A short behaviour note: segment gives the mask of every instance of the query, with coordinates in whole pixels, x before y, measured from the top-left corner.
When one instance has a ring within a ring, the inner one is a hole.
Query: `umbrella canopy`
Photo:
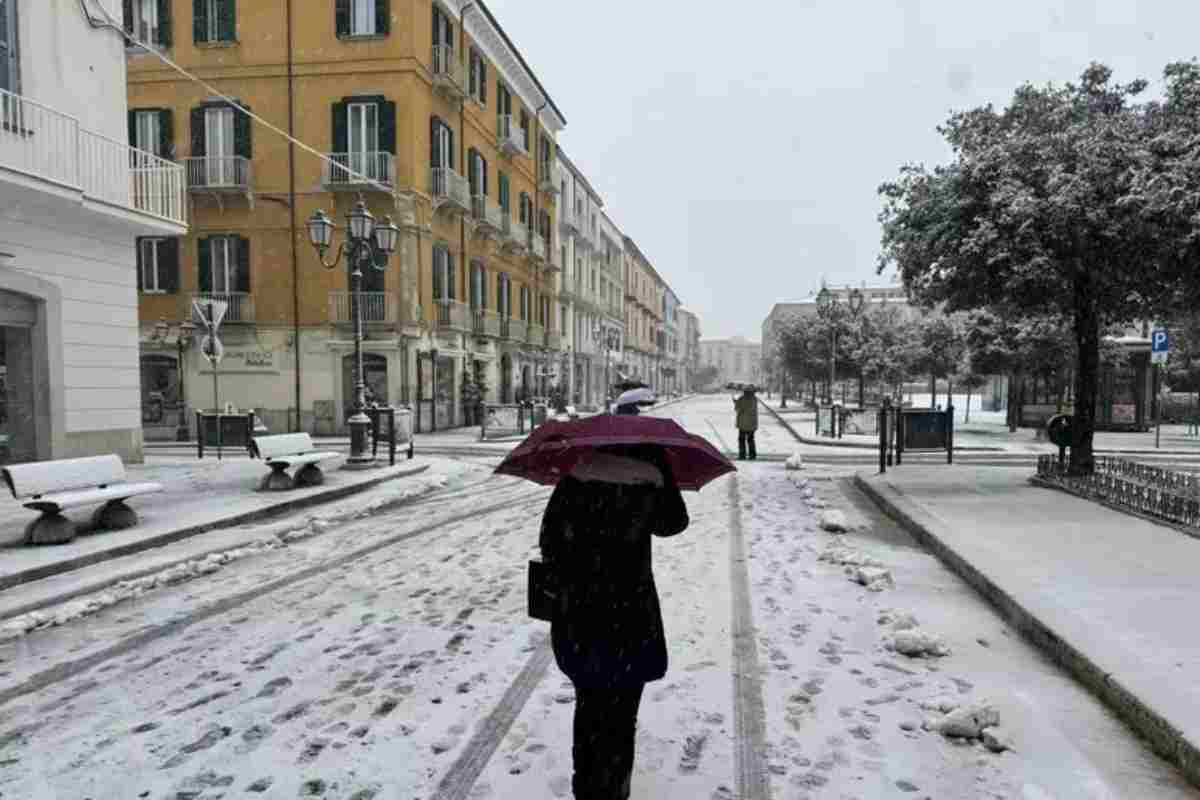
[[[636,389],[649,388],[648,384],[641,381],[628,379],[624,379],[614,385],[614,388],[620,391],[628,391]]]
[[[634,404],[644,406],[654,405],[656,401],[654,393],[648,388],[644,387],[639,387],[624,392],[615,400],[615,405],[619,406]]]
[[[638,416],[600,415],[588,419],[566,422],[549,421],[538,428],[501,463],[495,472],[533,481],[543,485],[555,485],[579,463],[600,448],[630,448],[649,445],[662,448],[679,489],[696,491],[722,475],[736,470],[733,464],[703,438],[687,432],[673,420]]]

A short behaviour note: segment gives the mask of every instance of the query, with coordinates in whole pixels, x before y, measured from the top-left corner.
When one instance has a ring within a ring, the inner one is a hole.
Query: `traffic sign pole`
[[[1157,329],[1152,332],[1151,339],[1151,361],[1154,367],[1153,397],[1155,412],[1155,425],[1156,433],[1155,446],[1157,450],[1160,446],[1162,409],[1161,408],[1161,367],[1167,362],[1169,353],[1169,332],[1165,329]]]

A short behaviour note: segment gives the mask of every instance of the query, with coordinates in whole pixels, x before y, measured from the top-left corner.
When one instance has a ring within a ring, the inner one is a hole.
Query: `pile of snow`
[[[940,636],[922,630],[916,627],[896,630],[889,641],[885,645],[889,649],[909,657],[915,658],[927,656],[934,657],[941,657],[951,654],[949,649]]]
[[[939,697],[919,704],[922,710],[943,714],[940,718],[927,719],[922,726],[925,730],[937,732],[948,738],[956,739],[977,740],[991,752],[998,753],[1014,749],[1010,739],[1003,731],[999,730],[1000,720],[998,711],[988,701],[981,701],[960,707],[952,698]]]
[[[785,469],[789,471],[797,471],[803,469],[803,463],[801,455],[799,451],[795,451],[785,462]]]
[[[851,580],[865,587],[870,591],[880,592],[887,588],[892,588],[894,584],[890,571],[882,568],[868,567],[848,567],[847,571]]]
[[[849,547],[838,542],[833,542],[818,556],[818,560],[837,565],[846,566],[882,567],[883,563],[853,547]]]
[[[877,623],[881,625],[890,625],[893,631],[909,630],[918,627],[918,622],[914,614],[910,612],[901,611],[897,611],[893,609],[881,609],[878,615]]]
[[[845,514],[839,510],[834,509],[822,511],[819,520],[819,527],[824,530],[835,533],[849,532],[852,528]]]
[[[809,486],[809,479],[794,472],[789,472],[785,474],[787,478],[795,487],[802,490]]]

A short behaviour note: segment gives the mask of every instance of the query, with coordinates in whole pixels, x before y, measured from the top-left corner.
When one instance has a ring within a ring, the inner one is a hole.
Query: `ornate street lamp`
[[[320,262],[326,269],[335,269],[344,255],[350,268],[352,314],[354,327],[354,342],[355,394],[353,402],[353,413],[347,421],[351,434],[350,455],[346,466],[351,469],[369,467],[375,459],[367,451],[367,433],[371,423],[366,413],[365,386],[361,344],[363,336],[362,313],[362,283],[364,266],[380,271],[386,269],[388,259],[396,251],[400,230],[388,216],[378,223],[360,198],[346,218],[347,241],[340,245],[332,262],[325,258],[331,246],[335,225],[322,210],[317,210],[307,222],[310,241],[318,253]]]
[[[833,388],[836,378],[836,349],[837,345],[836,326],[838,315],[838,298],[824,285],[817,297],[818,316],[830,323],[831,341],[829,378],[827,392],[827,402],[831,407],[833,403]]]

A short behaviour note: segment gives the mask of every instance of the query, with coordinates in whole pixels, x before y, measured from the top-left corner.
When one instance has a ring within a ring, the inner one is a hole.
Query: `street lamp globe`
[[[369,240],[372,236],[375,221],[373,216],[366,207],[365,203],[361,200],[356,203],[354,208],[347,216],[349,234],[352,239],[360,241]]]
[[[861,311],[865,300],[865,296],[861,290],[856,288],[849,293],[849,307],[851,312],[856,315]]]
[[[400,233],[399,227],[394,224],[390,216],[385,216],[380,223],[375,227],[374,236],[377,249],[386,256],[392,255],[396,251]]]
[[[319,251],[323,253],[331,246],[334,224],[323,210],[318,209],[308,220],[307,225],[311,244]]]

